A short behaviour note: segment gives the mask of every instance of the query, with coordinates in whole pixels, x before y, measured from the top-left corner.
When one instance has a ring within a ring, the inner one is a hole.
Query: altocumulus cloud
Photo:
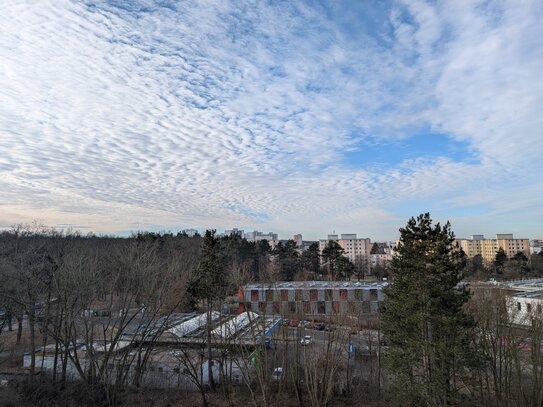
[[[113,1],[81,2],[58,0],[40,2],[10,1],[0,7],[0,224],[39,218],[51,224],[85,224],[98,231],[114,232],[129,229],[135,224],[168,228],[252,226],[287,233],[302,231],[314,238],[332,229],[354,231],[376,238],[394,238],[396,229],[412,211],[430,210],[459,224],[460,233],[497,232],[500,227],[533,236],[542,228],[542,166],[539,155],[543,85],[538,76],[542,71],[542,2],[445,2],[437,4],[420,1],[376,2],[372,11],[349,5],[286,2],[278,4],[237,1]],[[404,142],[421,135],[450,139],[465,146],[464,155],[438,154],[400,159],[392,165],[365,165],[351,158],[365,156],[364,141]]]

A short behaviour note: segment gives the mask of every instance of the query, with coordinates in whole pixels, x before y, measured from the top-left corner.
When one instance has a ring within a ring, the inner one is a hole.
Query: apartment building
[[[227,229],[224,233],[218,235],[220,236],[233,236],[235,235],[245,239],[250,242],[257,242],[262,240],[266,240],[272,248],[276,246],[278,242],[278,234],[270,232],[266,233],[259,231],[253,230],[255,231],[246,232],[243,230],[235,228],[231,229]]]
[[[464,251],[468,257],[473,257],[480,254],[486,262],[492,262],[495,258],[496,254],[501,247],[509,258],[513,257],[516,253],[521,252],[527,256],[529,256],[530,252],[529,239],[515,239],[512,234],[497,234],[495,239],[485,239],[483,235],[472,235],[470,239],[457,239],[458,244]]]
[[[364,256],[368,258],[370,253],[371,247],[371,240],[368,238],[358,238],[356,234],[344,234],[338,235],[332,234],[334,235],[328,235],[327,239],[323,239],[319,240],[319,247],[321,254],[324,249],[327,245],[329,241],[334,240],[342,247],[344,251],[344,255],[350,259],[354,263],[359,256]]]

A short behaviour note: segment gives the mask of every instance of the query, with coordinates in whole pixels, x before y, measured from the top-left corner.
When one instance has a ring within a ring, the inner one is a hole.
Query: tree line
[[[0,235],[0,309],[0,351],[18,349],[28,351],[30,381],[36,380],[34,375],[45,363],[40,355],[48,344],[55,356],[51,379],[55,389],[69,388],[69,366],[74,366],[82,386],[77,394],[82,405],[117,405],[120,395],[128,385],[140,389],[153,349],[134,336],[128,339],[124,333],[136,330],[139,336],[148,338],[147,344],[159,336],[176,312],[204,311],[210,321],[213,312],[234,297],[239,287],[250,281],[357,278],[359,265],[348,262],[337,242],[330,242],[321,255],[317,244],[300,253],[293,241],[282,242],[272,249],[266,241],[250,242],[235,235],[217,238],[212,230],[190,238],[184,234],[139,233],[126,238],[65,233],[35,225],[15,226]],[[452,405],[540,405],[543,401],[543,317],[540,307],[533,307],[525,324],[519,324],[517,310],[511,296],[495,287],[468,282],[466,278],[477,259],[470,259],[456,246],[450,224],[434,224],[429,214],[422,214],[400,229],[401,238],[389,270],[394,282],[385,289],[386,299],[378,321],[364,328],[335,316],[337,323],[351,328],[329,333],[325,352],[299,347],[301,330],[292,339],[287,329],[282,329],[284,351],[280,353],[241,353],[240,364],[245,365],[244,380],[254,405],[271,405],[282,392],[292,395],[292,405],[329,405],[339,398],[346,403],[447,406]],[[517,265],[531,267],[523,276],[536,275],[534,259],[502,259],[498,255],[492,271],[481,276],[506,275]],[[208,402],[208,390],[187,355],[179,355],[180,360],[197,383],[205,406]],[[282,366],[290,365],[287,382],[274,383],[270,370],[278,354],[283,355]],[[353,334],[367,342],[363,358],[351,358],[348,348]],[[201,360],[213,364],[209,327],[206,348],[202,349]],[[233,388],[220,386],[225,400],[236,403]],[[116,348],[127,339],[132,350],[118,357]],[[84,361],[79,359],[83,340],[88,356]],[[208,368],[210,388],[215,389],[214,379]]]

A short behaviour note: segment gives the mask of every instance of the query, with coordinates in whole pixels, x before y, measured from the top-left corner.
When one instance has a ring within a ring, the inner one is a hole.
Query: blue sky
[[[428,211],[439,221],[450,220],[457,235],[509,233],[528,238],[543,237],[543,168],[540,143],[543,124],[543,42],[543,4],[539,1],[459,1],[428,2],[419,0],[331,2],[249,1],[204,0],[191,2],[143,0],[34,2],[12,0],[0,10],[0,227],[37,220],[57,228],[78,224],[84,232],[124,233],[133,229],[177,230],[189,227],[227,229],[234,227],[277,231],[283,239],[300,232],[307,238],[319,238],[331,232],[354,233],[377,240],[394,239],[409,217]]]

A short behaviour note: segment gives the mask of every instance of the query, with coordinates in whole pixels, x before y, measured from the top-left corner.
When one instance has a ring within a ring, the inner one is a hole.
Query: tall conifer
[[[427,213],[410,219],[406,227],[400,229],[401,236],[395,256],[391,262],[391,268],[394,277],[391,285],[385,288],[385,300],[382,312],[383,330],[389,349],[385,356],[385,363],[394,382],[398,405],[433,405],[437,406],[456,405],[460,402],[460,393],[461,379],[470,358],[469,347],[469,332],[474,323],[464,312],[463,307],[470,294],[463,288],[461,271],[465,262],[465,256],[462,250],[455,245],[454,235],[448,222],[443,227],[439,223],[432,225],[431,216]]]

